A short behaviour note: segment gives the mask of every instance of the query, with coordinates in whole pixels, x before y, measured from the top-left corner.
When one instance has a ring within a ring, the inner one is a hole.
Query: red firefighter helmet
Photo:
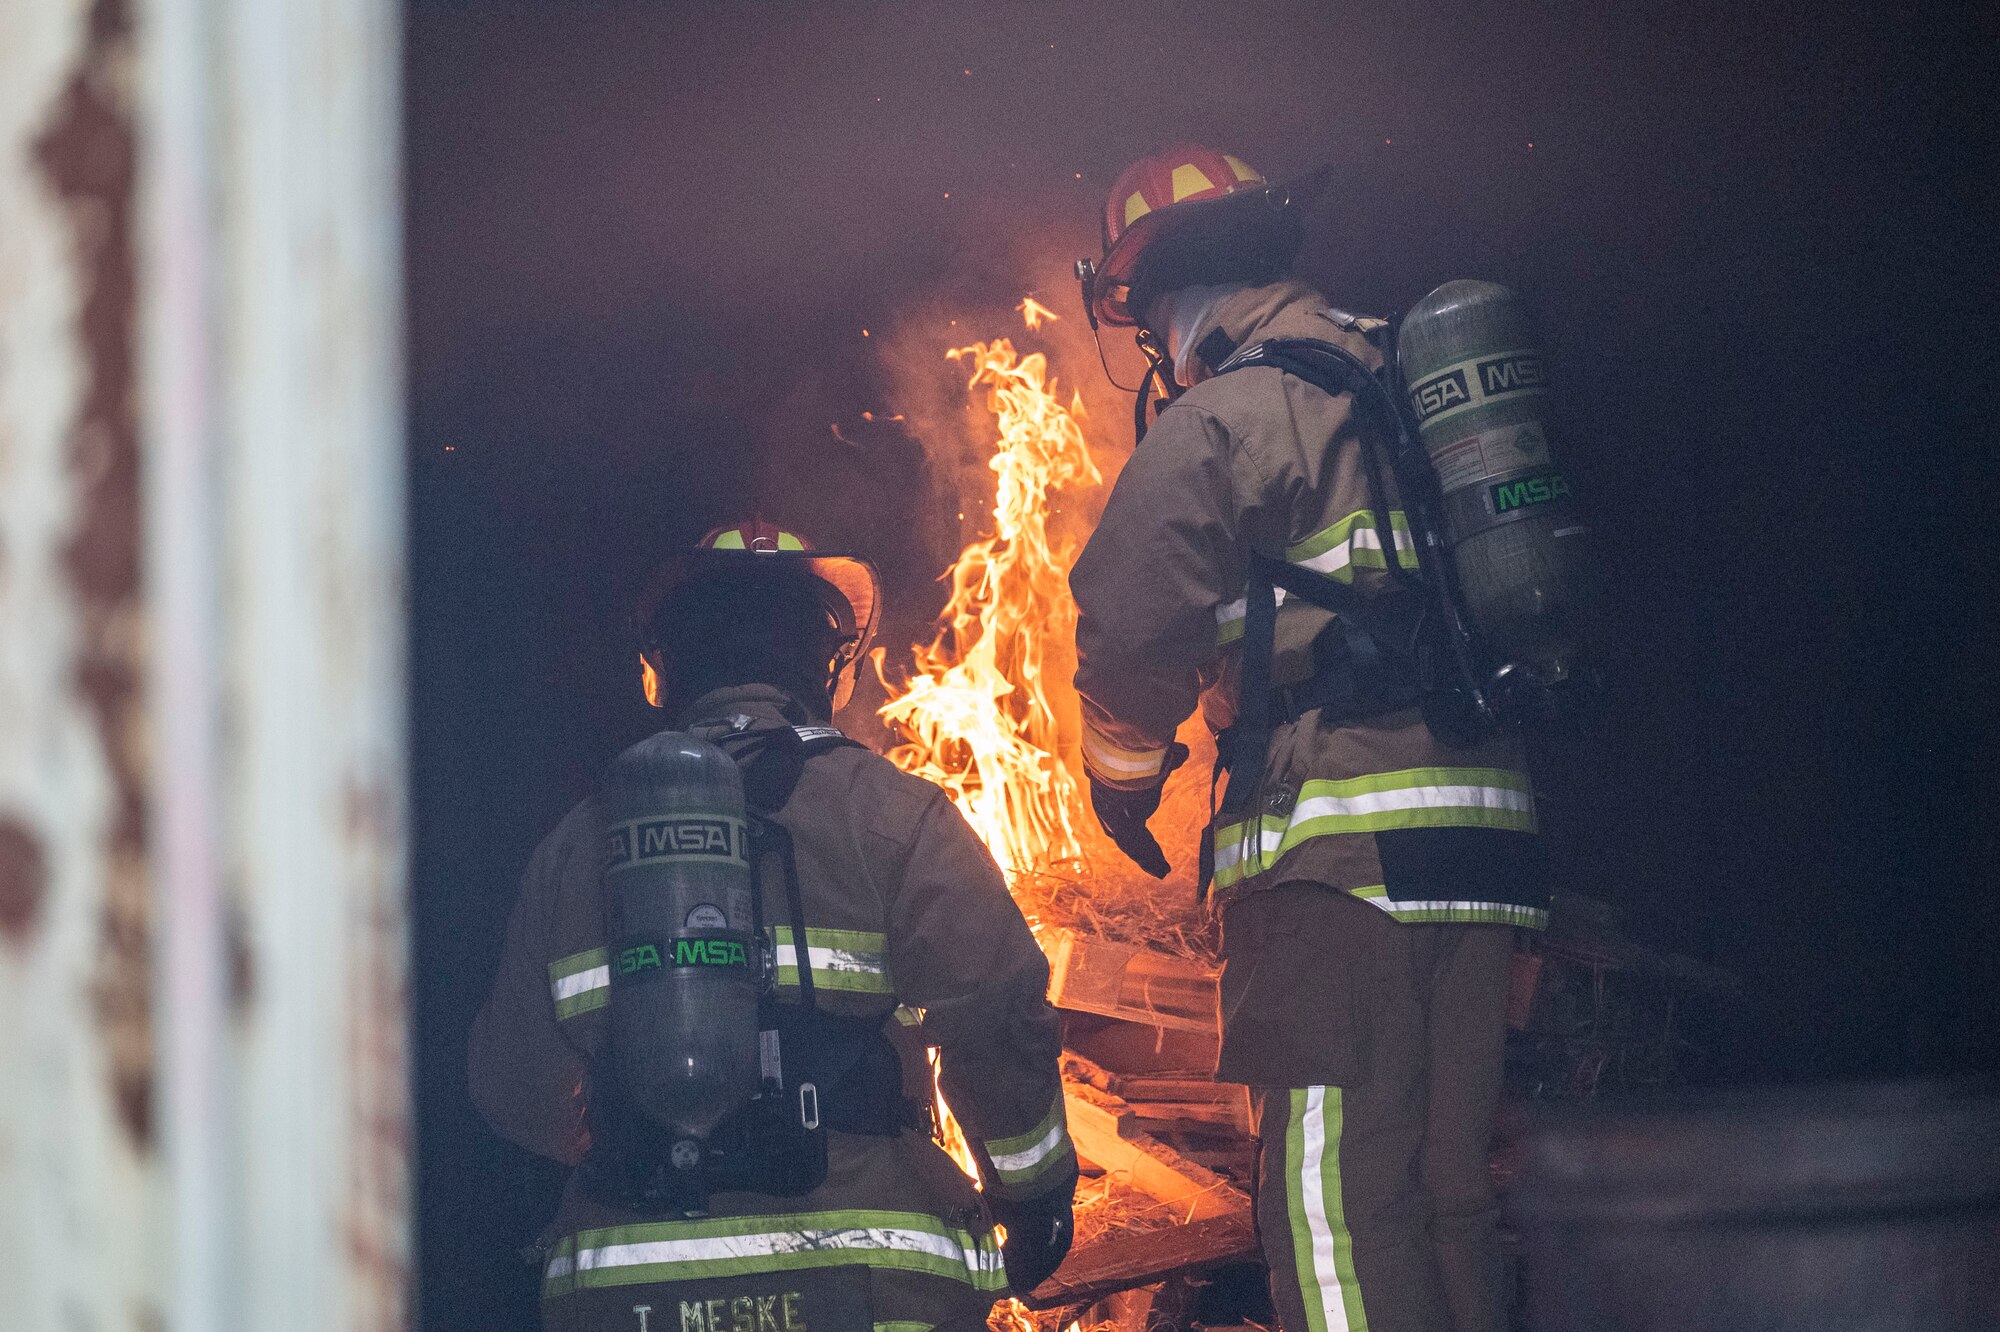
[[[1132,163],[1114,180],[1102,218],[1103,257],[1097,264],[1085,259],[1077,265],[1087,307],[1097,322],[1118,326],[1137,325],[1151,296],[1187,281],[1222,281],[1277,274],[1295,255],[1301,237],[1290,190],[1273,184],[1239,157],[1185,141]]]
[[[711,529],[693,548],[676,552],[653,571],[635,607],[633,621],[645,648],[652,648],[653,620],[672,592],[708,572],[760,567],[802,569],[822,588],[821,601],[842,640],[833,663],[834,705],[837,709],[851,692],[854,667],[868,650],[880,622],[880,577],[870,561],[850,552],[816,550],[805,538],[754,515],[747,520]]]

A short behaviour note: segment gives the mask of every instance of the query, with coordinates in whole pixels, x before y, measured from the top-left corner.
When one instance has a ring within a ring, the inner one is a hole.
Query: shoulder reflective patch
[[[610,954],[606,948],[596,948],[573,954],[550,963],[548,967],[552,996],[558,1020],[603,1007],[608,1003],[611,980]]]

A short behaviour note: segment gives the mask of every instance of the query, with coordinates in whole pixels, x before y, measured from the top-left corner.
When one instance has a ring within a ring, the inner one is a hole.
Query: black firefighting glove
[[[1160,846],[1147,827],[1147,822],[1159,807],[1165,783],[1169,775],[1187,759],[1190,750],[1176,741],[1169,746],[1159,772],[1150,786],[1136,789],[1123,789],[1103,783],[1094,775],[1090,775],[1090,790],[1093,809],[1105,831],[1124,854],[1145,872],[1156,878],[1166,878],[1170,866]]]
[[[1005,1228],[1002,1254],[1009,1283],[1016,1295],[1027,1295],[1054,1274],[1071,1247],[1074,1223],[1072,1189],[1065,1188],[1022,1201],[988,1197],[988,1207],[993,1220]]]

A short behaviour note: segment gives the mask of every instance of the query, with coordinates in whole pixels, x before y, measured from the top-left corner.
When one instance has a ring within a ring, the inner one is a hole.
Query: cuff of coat
[[[1065,1103],[1059,1090],[1048,1112],[1036,1126],[1024,1133],[1003,1138],[984,1140],[982,1144],[993,1167],[995,1191],[1005,1196],[1022,1197],[1038,1194],[1060,1179],[1064,1169],[1074,1170],[1075,1152],[1067,1132]]]
[[[1092,780],[1119,789],[1141,790],[1158,785],[1161,771],[1169,746],[1136,748],[1121,744],[1107,736],[1086,720],[1082,738],[1082,752],[1086,769]]]

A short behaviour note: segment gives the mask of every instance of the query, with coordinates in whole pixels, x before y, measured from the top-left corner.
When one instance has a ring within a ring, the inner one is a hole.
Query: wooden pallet
[[[1259,1259],[1260,1253],[1248,1207],[1199,1221],[1150,1232],[1108,1235],[1073,1252],[1055,1275],[1022,1301],[1032,1310],[1084,1306],[1119,1292],[1172,1279],[1194,1277],[1223,1265]]]
[[[1121,1177],[1133,1190],[1183,1209],[1186,1220],[1202,1220],[1248,1209],[1248,1196],[1225,1177],[1193,1161],[1135,1125],[1130,1106],[1117,1097],[1086,1086],[1071,1085],[1064,1088],[1070,1135],[1080,1158],[1106,1172]]]
[[[1214,1034],[1218,1021],[1216,972],[1184,959],[1131,945],[1115,943],[1063,928],[1043,941],[1051,963],[1050,1002],[1059,1008],[1102,1015],[1157,1028]]]

